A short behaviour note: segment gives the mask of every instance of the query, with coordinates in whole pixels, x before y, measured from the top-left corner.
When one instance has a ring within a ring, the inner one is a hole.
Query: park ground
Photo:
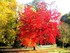
[[[47,48],[34,50],[27,50],[23,52],[22,51],[19,53],[70,53],[70,48],[62,48],[56,47],[58,48]]]

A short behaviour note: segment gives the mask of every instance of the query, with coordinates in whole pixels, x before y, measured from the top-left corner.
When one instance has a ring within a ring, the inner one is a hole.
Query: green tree
[[[61,33],[62,36],[60,40],[63,42],[63,48],[66,44],[70,44],[70,25],[67,23],[63,22],[61,26],[60,25]]]
[[[70,24],[70,12],[62,16],[61,20],[69,24]]]

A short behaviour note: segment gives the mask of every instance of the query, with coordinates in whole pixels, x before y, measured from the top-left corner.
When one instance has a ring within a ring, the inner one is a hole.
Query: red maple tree
[[[19,27],[19,32],[20,32],[18,36],[19,40],[21,40],[21,44],[27,46],[32,46],[33,47],[37,45],[38,43],[44,45],[48,43],[53,44],[57,43],[56,42],[56,36],[60,37],[60,36],[58,25],[59,27],[58,23],[61,22],[59,20],[60,16],[60,14],[56,9],[54,10],[48,10],[46,7],[44,2],[38,3],[38,7],[37,5],[38,8],[35,12],[32,8],[34,7],[30,6],[26,6],[24,10],[25,11],[20,13],[20,18],[19,23],[20,21],[22,25],[20,26]],[[56,20],[59,21],[60,22],[55,22],[57,21]]]

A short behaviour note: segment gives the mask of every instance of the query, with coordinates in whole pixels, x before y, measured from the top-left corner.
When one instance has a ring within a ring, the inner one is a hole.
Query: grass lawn
[[[58,53],[70,53],[70,51],[66,49],[60,48],[51,48],[46,50],[51,53],[51,52],[55,53],[53,52]]]
[[[46,48],[42,49],[32,50],[28,51],[30,50],[24,51],[24,53],[70,53],[70,50],[65,48],[66,49],[60,48],[56,47],[58,48]],[[22,51],[22,53],[23,53],[23,52]]]

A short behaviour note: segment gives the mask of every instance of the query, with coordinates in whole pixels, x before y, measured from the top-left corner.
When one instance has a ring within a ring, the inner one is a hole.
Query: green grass
[[[39,46],[38,45],[37,50],[44,51],[46,51],[50,53],[52,52],[59,53],[68,53],[66,52],[70,53],[70,48],[60,48],[55,45],[57,44],[53,45],[47,45],[50,47],[45,46],[47,47],[43,46],[44,47]]]
[[[62,48],[51,48],[46,51],[51,52],[63,53],[70,53],[70,50]]]
[[[30,51],[33,53],[70,53],[70,50],[68,50],[64,48],[60,48],[56,47],[58,48],[47,48],[41,49],[34,51]]]

